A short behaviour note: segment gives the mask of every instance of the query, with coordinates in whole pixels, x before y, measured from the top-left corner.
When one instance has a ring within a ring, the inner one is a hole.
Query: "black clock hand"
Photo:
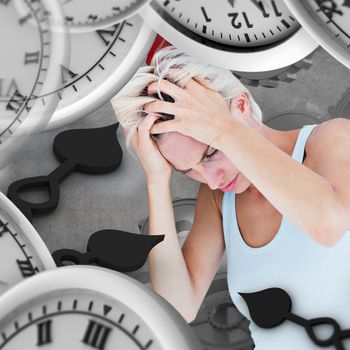
[[[266,12],[267,8],[269,11],[271,8],[270,4],[266,4],[265,1],[251,0],[250,0],[257,8],[260,11],[264,18],[270,16],[270,14]],[[277,8],[273,8],[275,9],[275,13],[277,12]],[[277,6],[274,4],[273,2],[273,6]]]
[[[260,6],[258,1],[256,0],[249,0],[261,11],[262,10]]]
[[[8,196],[12,201],[23,213],[31,222],[33,214],[44,214],[52,211],[58,206],[60,192],[59,183],[74,171],[78,171],[91,174],[102,174],[110,172],[118,168],[121,162],[123,153],[117,138],[116,133],[119,123],[117,123],[106,127],[90,129],[67,130],[57,135],[54,140],[53,147],[54,155],[63,163],[59,166],[47,176],[41,176],[28,178],[16,181],[9,186],[8,191]],[[25,200],[20,197],[20,192],[30,189],[37,189],[44,188],[48,190],[49,194],[49,198],[46,202],[40,203],[35,203]]]
[[[159,243],[164,240],[164,235],[146,235],[136,234],[128,232],[116,230],[101,230],[91,235],[88,242],[87,249],[87,253],[83,253],[70,249],[61,249],[54,252],[53,257],[58,266],[65,266],[65,262],[71,262],[77,265],[83,265],[94,264],[121,272],[128,272],[137,270],[144,264],[150,250]]]
[[[341,342],[341,338],[350,337],[350,332],[346,330],[342,332],[340,326],[334,319],[326,317],[318,318],[307,320],[303,318],[292,313],[287,313],[285,318],[303,327],[308,334],[312,341],[317,345],[321,347],[327,347],[335,344],[337,350],[345,350],[345,348]],[[323,325],[327,325],[333,328],[333,332],[329,336],[328,338],[319,339],[314,331],[314,327],[321,326]]]
[[[317,345],[321,347],[327,347],[331,345],[335,346],[337,350],[346,350],[340,340],[342,339],[350,337],[350,330],[346,330],[342,331],[339,324],[333,319],[328,317],[316,318],[307,320],[291,312],[292,306],[292,302],[290,297],[287,292],[280,288],[271,288],[252,293],[239,293],[246,302],[252,319],[259,327],[266,328],[270,328],[278,326],[286,320],[293,322],[303,327],[312,341]],[[327,325],[333,328],[332,334],[327,339],[319,339],[314,331],[314,328],[321,325]]]

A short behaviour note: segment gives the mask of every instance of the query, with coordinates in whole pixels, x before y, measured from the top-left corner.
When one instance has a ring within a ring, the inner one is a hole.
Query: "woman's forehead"
[[[206,149],[206,145],[188,136],[175,132],[170,132],[168,133],[164,133],[160,138],[157,143],[160,151],[165,158],[172,164],[177,167],[183,163],[188,164],[189,167],[197,162],[205,149]]]

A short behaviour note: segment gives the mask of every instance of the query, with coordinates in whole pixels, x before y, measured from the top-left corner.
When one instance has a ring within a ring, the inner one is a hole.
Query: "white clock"
[[[42,271],[47,270],[55,269],[56,266],[52,257],[46,246],[35,229],[19,210],[5,195],[0,192],[0,286],[0,294],[15,284]]]
[[[69,266],[50,271],[44,272],[16,286],[0,298],[0,349],[8,350],[48,348],[54,350],[70,349],[81,350],[89,349],[108,350],[116,349],[129,350],[200,350],[201,346],[188,324],[172,306],[158,295],[150,290],[141,283],[124,274],[97,267]]]
[[[60,0],[65,13],[65,23],[69,28],[71,32],[79,32],[95,30],[110,26],[128,18],[140,11],[150,0],[72,0]]]
[[[47,125],[46,130],[51,130],[65,125],[85,116],[105,103],[123,87],[144,60],[154,39],[155,34],[142,20],[139,16],[133,16],[127,20],[109,27],[84,33],[72,33],[70,37],[71,45],[70,63],[66,64],[60,64],[56,67],[60,74],[60,85],[57,89],[45,91],[40,98],[45,99],[53,95],[60,99],[59,106]]]
[[[301,24],[318,43],[333,56],[347,67],[350,68],[350,27],[349,23],[350,19],[350,2],[347,0],[284,0],[286,4]]]
[[[228,69],[246,72],[258,72],[275,70],[292,64],[300,60],[312,52],[318,45],[298,23],[282,0],[264,0],[260,1],[234,0],[221,0],[217,1],[205,0],[154,0],[147,6],[144,16],[145,20],[163,37],[175,46],[205,61]]]
[[[26,0],[15,0],[21,4],[22,10],[20,14],[16,9],[14,0],[0,1],[0,40],[1,44],[0,67],[0,168],[6,166],[11,159],[12,154],[22,147],[23,136],[35,132],[42,130],[52,115],[60,100],[55,96],[51,96],[44,100],[35,98],[44,91],[56,89],[59,83],[59,73],[56,69],[58,64],[66,64],[67,53],[67,36],[63,30],[53,32],[46,12],[51,11],[57,19],[62,18],[62,13],[55,1],[45,0],[32,1]]]

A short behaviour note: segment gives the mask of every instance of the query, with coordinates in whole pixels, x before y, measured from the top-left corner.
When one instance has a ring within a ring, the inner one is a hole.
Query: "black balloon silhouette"
[[[307,320],[291,312],[292,306],[292,300],[287,292],[280,288],[271,288],[252,293],[239,293],[247,304],[253,322],[260,327],[267,328],[276,327],[286,320],[291,321],[303,327],[312,341],[320,347],[327,347],[333,345],[335,346],[337,350],[345,350],[345,349],[340,339],[350,338],[350,330],[341,330],[340,325],[334,319],[327,317],[323,317]],[[327,325],[332,327],[333,331],[329,337],[324,339],[319,339],[315,333],[314,328],[321,325]]]
[[[117,138],[116,132],[120,123],[117,123],[106,127],[90,129],[80,129],[64,131],[56,136],[53,143],[53,151],[58,160],[62,162],[58,167],[47,176],[41,176],[26,178],[15,182],[10,185],[8,189],[8,196],[31,222],[33,214],[45,214],[54,210],[58,205],[60,193],[59,187],[59,183],[74,171],[77,171],[92,174],[104,174],[112,171],[119,167],[122,159],[123,153]],[[20,197],[20,192],[29,189],[33,190],[38,188],[46,188],[49,194],[49,198],[46,202],[40,203],[33,203],[25,200]]]
[[[58,266],[65,266],[64,262],[72,262],[79,265],[97,264],[100,266],[112,269],[121,272],[127,272],[134,271],[140,268],[145,262],[149,252],[154,246],[164,240],[164,235],[142,235],[116,230],[102,230],[96,232],[90,236],[87,247],[87,253],[83,254],[77,251],[70,249],[61,249],[54,252],[53,257]]]

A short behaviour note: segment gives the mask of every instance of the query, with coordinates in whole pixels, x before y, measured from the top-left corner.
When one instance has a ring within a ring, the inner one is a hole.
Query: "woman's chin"
[[[249,189],[252,185],[252,184],[249,180],[244,177],[245,178],[241,178],[239,182],[237,182],[235,187],[232,192],[236,192],[234,193],[240,194],[244,192]]]

